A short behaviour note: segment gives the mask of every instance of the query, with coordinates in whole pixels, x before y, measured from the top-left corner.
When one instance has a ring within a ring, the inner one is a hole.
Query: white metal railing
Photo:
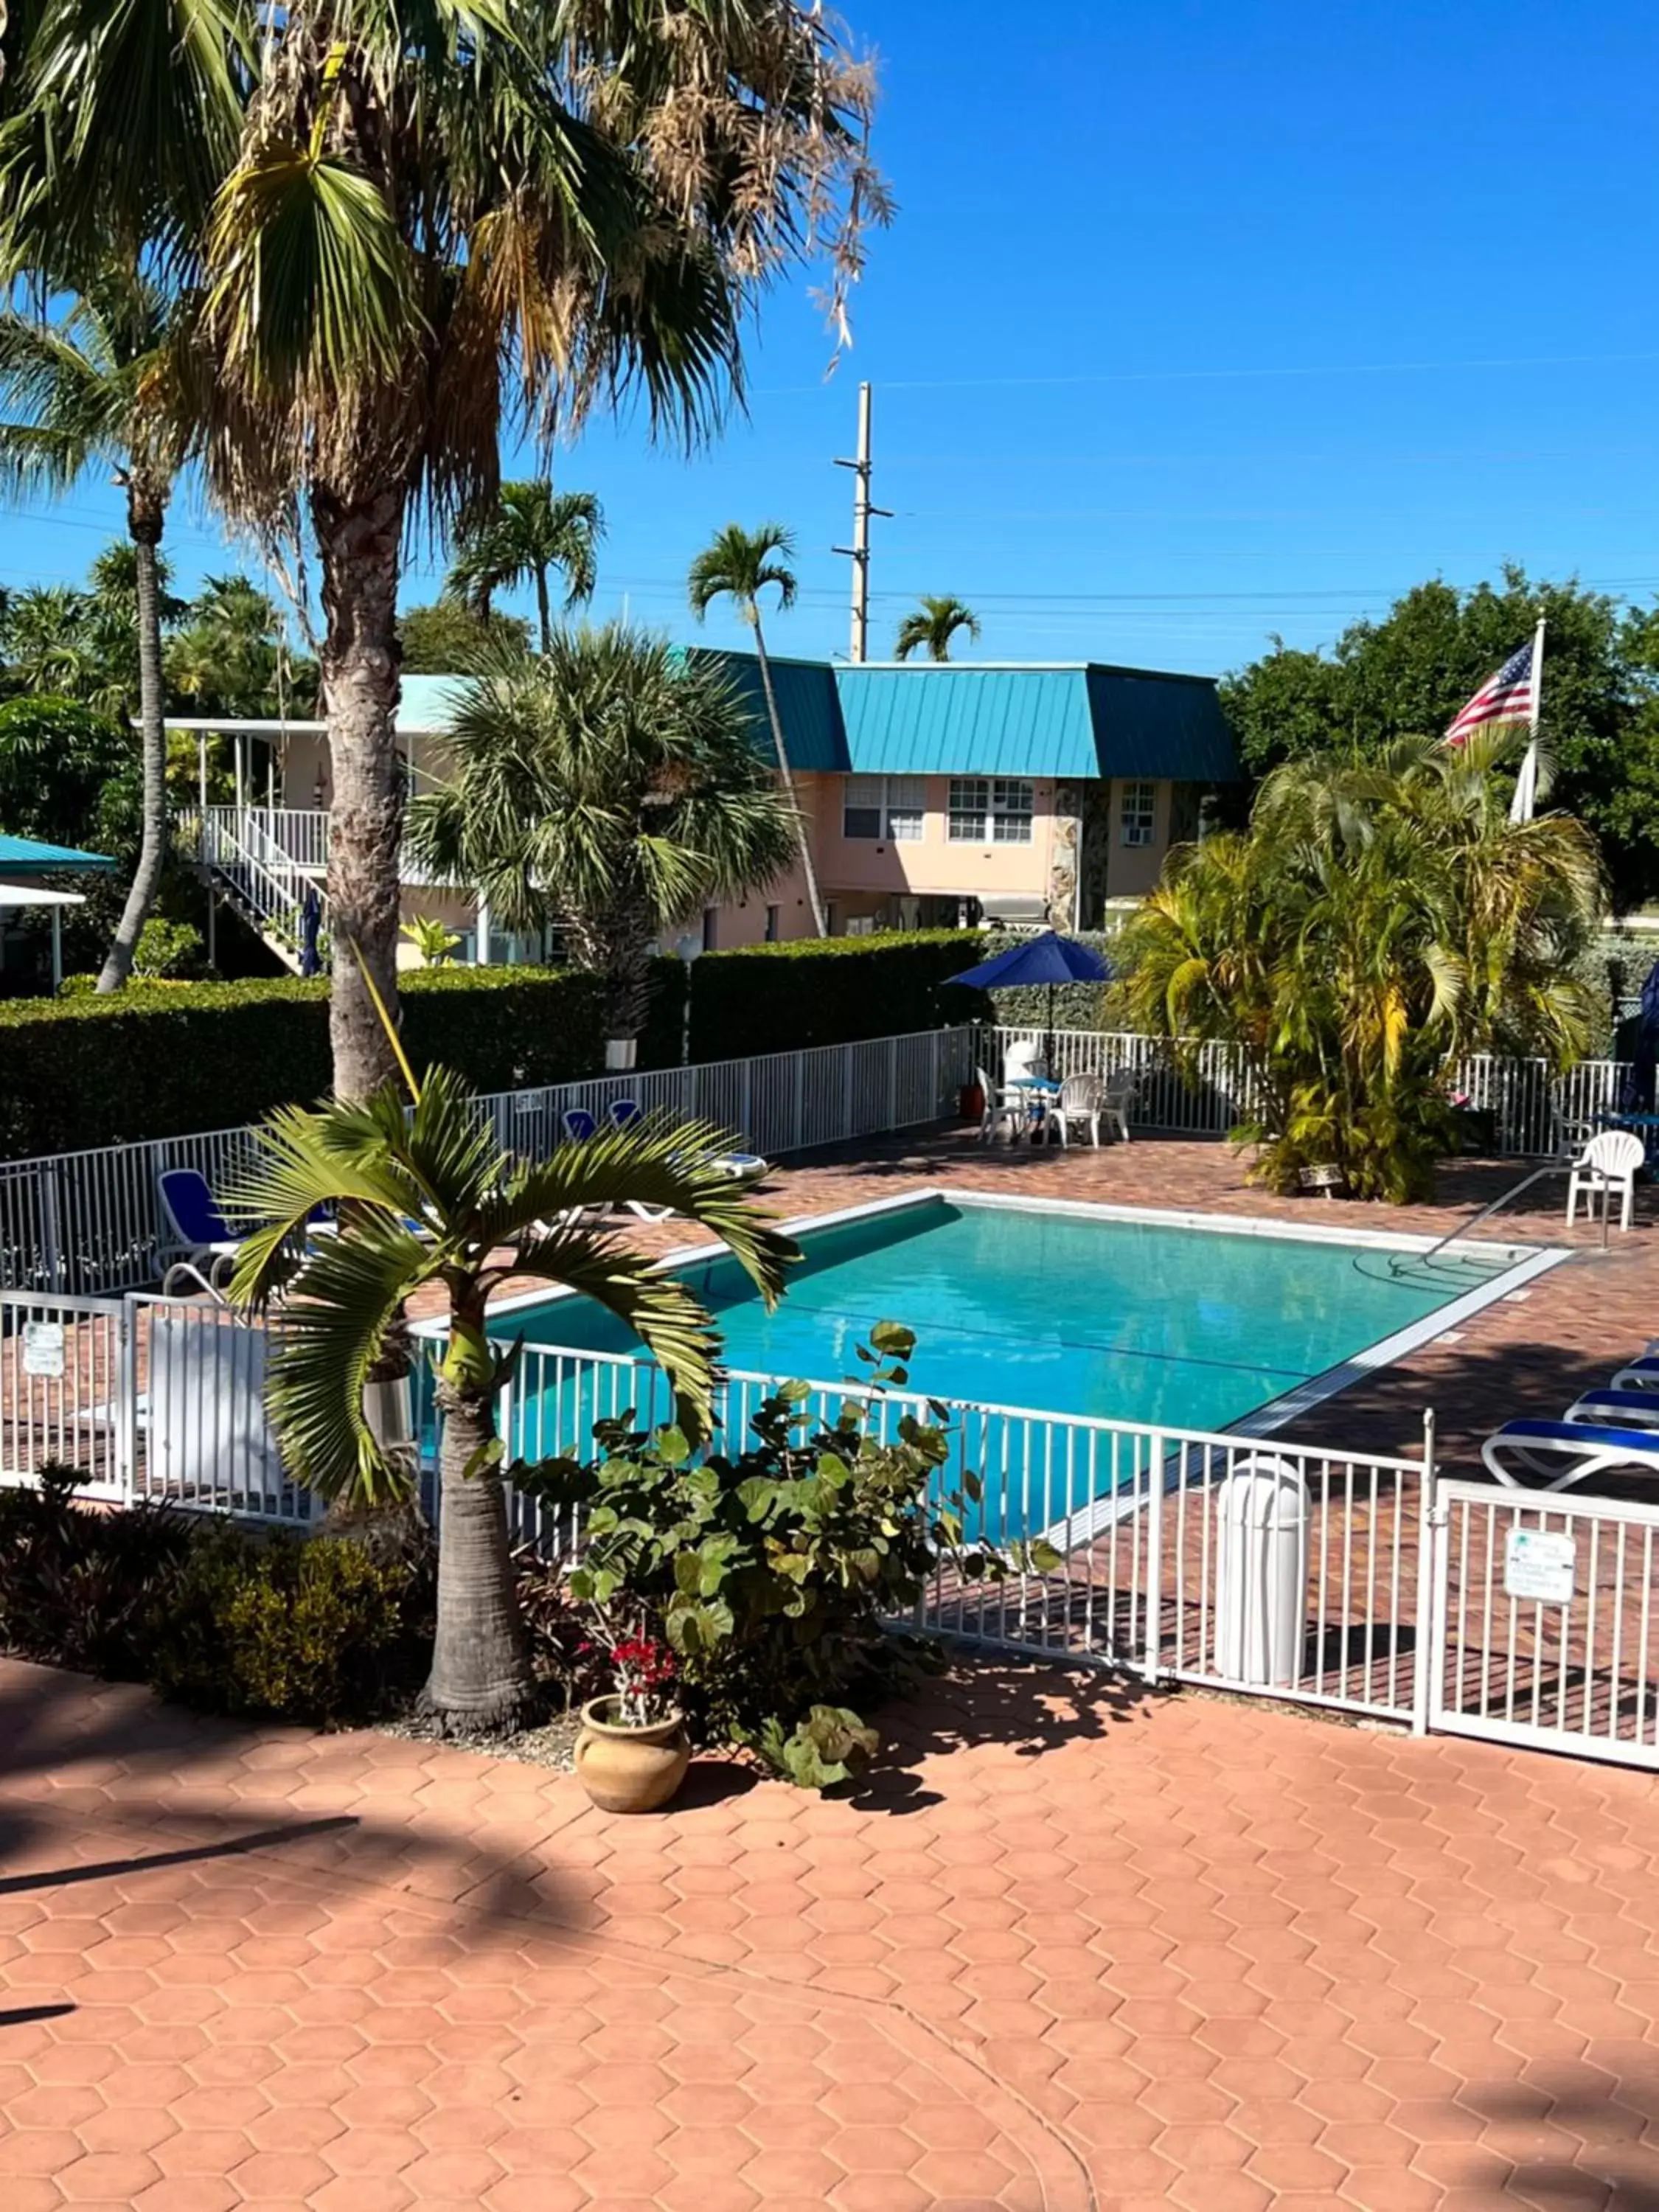
[[[326,927],[326,908],[323,892],[307,865],[296,859],[267,825],[292,811],[297,819],[307,818],[296,811],[210,806],[201,821],[200,856],[230,884],[262,925],[291,948],[299,946],[303,909],[308,895],[318,899],[319,929]]]
[[[811,1424],[832,1425],[849,1398],[865,1404],[872,1433],[885,1441],[906,1416],[945,1422],[949,1454],[929,1480],[933,1503],[967,1498],[965,1538],[996,1545],[1014,1562],[1006,1578],[974,1578],[941,1563],[915,1610],[915,1626],[1012,1652],[1125,1666],[1149,1680],[1190,1681],[1411,1725],[1659,1769],[1659,1506],[1511,1492],[1437,1477],[1430,1441],[1420,1460],[966,1401],[933,1401],[849,1381],[809,1382],[796,1411]],[[41,1297],[0,1292],[0,1481],[33,1481],[48,1459],[78,1467],[92,1496],[119,1505],[149,1502],[301,1528],[313,1521],[312,1499],[286,1478],[263,1404],[271,1323],[246,1324],[215,1305],[131,1296],[117,1302]],[[574,1553],[580,1530],[513,1486],[514,1469],[550,1456],[592,1457],[601,1421],[625,1417],[647,1430],[672,1416],[666,1377],[645,1357],[526,1346],[501,1403],[512,1534],[559,1558]],[[780,1377],[733,1370],[717,1390],[714,1449],[740,1449],[761,1401],[780,1390]],[[424,1506],[437,1519],[437,1427],[424,1359],[414,1389]],[[1555,1547],[1540,1565],[1529,1553],[1516,1583],[1516,1537]],[[1287,1528],[1257,1501],[1289,1497]],[[1020,1547],[1042,1537],[1054,1555]]]
[[[737,1132],[767,1158],[938,1121],[951,1112],[973,1066],[973,1031],[962,1028],[659,1071],[634,1071],[526,1091],[487,1094],[480,1102],[501,1146],[520,1158],[544,1159],[562,1135],[562,1115],[574,1106],[602,1115],[617,1098]],[[90,1296],[141,1286],[160,1279],[170,1245],[159,1200],[158,1177],[170,1168],[197,1168],[215,1189],[252,1153],[255,1133],[240,1127],[0,1164],[0,1287]]]
[[[230,805],[209,807],[206,824],[218,835],[237,844],[258,842],[276,850],[289,865],[313,874],[326,874],[329,859],[331,815],[329,810]]]
[[[1437,1729],[1559,1752],[1576,1752],[1626,1764],[1659,1768],[1659,1505],[1495,1489],[1486,1485],[1449,1480],[1437,1491],[1429,1639],[1435,1653],[1428,1720]]]
[[[956,1400],[944,1405],[950,1455],[932,1478],[934,1503],[963,1496],[973,1476],[981,1495],[966,1507],[966,1534],[1012,1553],[1023,1540],[1043,1538],[1060,1556],[1047,1571],[1027,1565],[1002,1581],[969,1579],[943,1565],[924,1596],[916,1624],[939,1632],[1035,1655],[1109,1660],[1133,1666],[1151,1679],[1197,1681],[1405,1722],[1419,1718],[1425,1698],[1415,1626],[1429,1456],[1417,1460]],[[631,1413],[644,1429],[672,1418],[672,1393],[649,1358],[526,1344],[501,1408],[507,1466],[555,1456],[593,1457],[595,1424]],[[1221,1516],[1230,1480],[1267,1468],[1303,1496],[1303,1632],[1291,1660],[1268,1680],[1239,1670],[1249,1639],[1237,1607],[1258,1602],[1229,1565]],[[803,1416],[829,1425],[849,1398],[868,1405],[872,1432],[884,1441],[905,1416],[931,1421],[929,1398],[903,1390],[875,1393],[852,1380],[807,1382]],[[762,1400],[781,1389],[782,1378],[734,1370],[724,1376],[716,1396],[717,1448],[739,1449]],[[578,1532],[512,1492],[514,1535],[568,1556]]]
[[[1054,1074],[1133,1075],[1137,1085],[1129,1115],[1132,1125],[1159,1133],[1188,1136],[1222,1136],[1255,1113],[1261,1088],[1237,1048],[1214,1040],[1198,1046],[1192,1079],[1177,1069],[1168,1041],[1128,1031],[1048,1030],[1030,1027],[999,1027],[986,1033],[994,1076],[1010,1045],[1054,1042]],[[1472,1108],[1492,1114],[1498,1152],[1521,1157],[1553,1157],[1587,1131],[1598,1114],[1615,1109],[1631,1065],[1609,1059],[1586,1060],[1565,1076],[1556,1076],[1543,1059],[1515,1060],[1480,1053],[1462,1057],[1449,1073],[1449,1088],[1466,1096]]]

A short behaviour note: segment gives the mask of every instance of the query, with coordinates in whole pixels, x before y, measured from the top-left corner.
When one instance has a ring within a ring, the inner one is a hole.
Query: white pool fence
[[[980,1578],[943,1563],[915,1608],[915,1627],[1006,1653],[1116,1668],[1149,1684],[1180,1682],[1320,1707],[1352,1717],[1603,1758],[1659,1771],[1659,1662],[1654,1616],[1659,1507],[1516,1492],[1438,1476],[1431,1433],[1415,1458],[960,1401],[945,1407],[950,1452],[933,1480],[935,1501],[964,1498],[973,1475],[981,1498],[967,1506],[969,1531],[1017,1562],[1006,1576]],[[313,1525],[313,1502],[287,1478],[263,1406],[268,1334],[205,1302],[52,1297],[0,1292],[0,1483],[33,1482],[48,1459],[79,1468],[88,1496],[118,1507],[162,1504],[301,1530]],[[556,1455],[592,1455],[595,1422],[630,1414],[644,1427],[672,1416],[665,1378],[647,1361],[527,1345],[501,1406],[514,1538],[566,1558],[578,1547],[580,1530],[511,1485],[512,1468]],[[733,1371],[720,1389],[716,1445],[735,1449],[779,1378]],[[906,1413],[932,1419],[925,1399],[890,1391],[869,1401],[872,1433],[888,1437]],[[416,1391],[424,1504],[435,1518],[429,1373]],[[830,1425],[859,1382],[812,1381],[802,1412]],[[1033,1559],[1018,1547],[1039,1537],[1059,1556]]]
[[[578,1107],[603,1117],[613,1100],[633,1099],[648,1112],[660,1110],[743,1133],[752,1149],[769,1158],[933,1123],[955,1114],[962,1088],[971,1079],[976,1030],[964,1026],[690,1066],[603,1075],[562,1085],[485,1095],[481,1103],[502,1146],[524,1159],[544,1159],[562,1134],[562,1115]],[[50,1290],[76,1296],[100,1295],[157,1283],[164,1273],[169,1243],[159,1199],[158,1177],[170,1169],[197,1168],[215,1189],[252,1156],[255,1132],[242,1127],[0,1164],[0,1289]]]

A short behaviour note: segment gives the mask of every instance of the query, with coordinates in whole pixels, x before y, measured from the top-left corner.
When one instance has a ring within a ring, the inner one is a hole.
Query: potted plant
[[[601,1614],[595,1623],[600,1649],[608,1654],[614,1687],[582,1707],[582,1729],[574,1749],[574,1768],[592,1802],[605,1811],[633,1814],[656,1810],[670,1802],[682,1784],[691,1754],[684,1716],[675,1694],[677,1671],[672,1650],[637,1630],[618,1638],[610,1632],[610,1625]]]

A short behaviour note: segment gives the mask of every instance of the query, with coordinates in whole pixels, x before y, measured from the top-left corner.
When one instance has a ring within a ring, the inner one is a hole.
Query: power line
[[[1522,356],[1456,357],[1445,359],[1268,367],[1239,367],[1098,372],[1060,375],[933,379],[880,379],[883,392],[1059,388],[1203,381],[1246,381],[1546,368],[1643,364],[1659,361],[1659,352],[1644,352]],[[757,387],[757,397],[822,391],[820,385]]]

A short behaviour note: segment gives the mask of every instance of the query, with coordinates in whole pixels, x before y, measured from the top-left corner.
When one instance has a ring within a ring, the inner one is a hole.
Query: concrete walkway
[[[143,1692],[0,1664],[0,2208],[214,2212],[244,2204],[386,2212],[419,2203],[520,2212],[656,2205],[670,2212],[920,2212],[1180,2205],[1193,2212],[1471,2212],[1499,2206],[1650,2212],[1659,2201],[1659,1784],[1631,1773],[1447,1741],[1418,1742],[1194,1697],[1148,1700],[1101,1677],[988,1666],[963,1671],[892,1716],[893,1759],[852,1801],[823,1802],[709,1763],[669,1815],[630,1822],[596,1814],[572,1780],[525,1765],[375,1735],[237,1729],[156,1706]]]

